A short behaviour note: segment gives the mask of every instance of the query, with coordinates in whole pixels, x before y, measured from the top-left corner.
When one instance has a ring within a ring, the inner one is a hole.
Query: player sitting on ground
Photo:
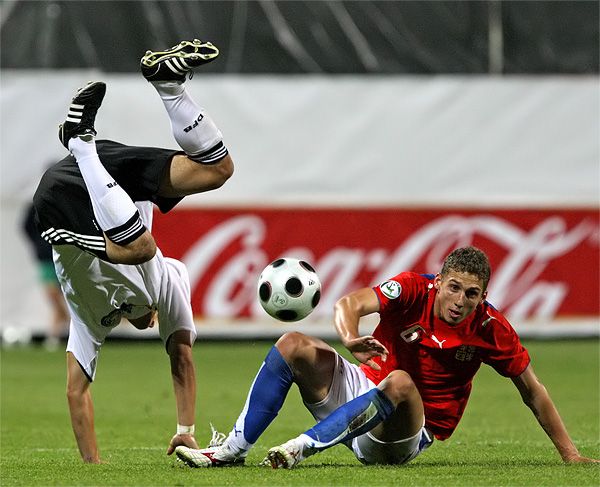
[[[194,436],[195,399],[195,372],[191,349],[196,333],[190,302],[190,286],[186,268],[181,262],[163,256],[150,233],[153,202],[164,212],[170,211],[185,195],[219,188],[232,175],[233,163],[222,141],[222,135],[206,112],[197,105],[186,90],[184,83],[188,71],[216,58],[219,52],[212,44],[195,41],[183,41],[169,50],[158,52],[148,51],[141,61],[142,74],[156,89],[167,111],[175,139],[183,150],[176,150],[129,146],[108,140],[96,141],[95,118],[107,90],[103,82],[90,82],[73,97],[66,120],[59,128],[59,139],[72,154],[53,166],[44,174],[34,197],[37,225],[43,237],[52,244],[56,271],[68,305],[71,319],[67,349],[67,393],[72,425],[81,456],[85,462],[100,463],[94,427],[94,416],[90,385],[95,376],[99,350],[111,330],[124,318],[140,329],[152,327],[156,317],[159,323],[159,333],[169,355],[177,409],[177,431],[171,440],[167,451],[170,455],[178,445],[197,446]]]
[[[492,366],[499,374],[510,378],[565,462],[597,462],[579,455],[547,391],[537,378],[530,363],[530,357],[506,318],[485,300],[490,271],[488,260],[483,252],[473,247],[456,249],[448,255],[439,274],[435,276],[404,272],[373,288],[363,288],[340,299],[335,306],[334,323],[342,343],[360,363],[359,367],[347,361],[322,340],[294,332],[283,335],[267,355],[250,389],[245,405],[232,430],[222,443],[201,450],[182,446],[176,448],[177,457],[191,467],[216,467],[242,464],[250,449],[278,413],[292,384],[297,384],[304,403],[318,423],[297,437],[269,450],[265,463],[275,468],[292,468],[307,457],[340,443],[351,449],[363,464],[405,464],[429,447],[435,439],[445,440],[453,433],[465,409],[471,390],[473,378],[482,363]],[[359,318],[373,313],[380,313],[380,322],[372,336],[360,336]]]

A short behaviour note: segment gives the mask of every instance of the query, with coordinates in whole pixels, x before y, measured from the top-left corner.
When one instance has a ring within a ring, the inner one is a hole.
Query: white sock
[[[302,460],[316,453],[318,451],[314,447],[315,440],[303,433],[297,437],[289,441],[294,441],[297,445],[301,446],[299,454],[299,460]]]
[[[171,122],[171,126],[174,137],[181,148],[193,159],[201,163],[210,164],[222,159],[228,152],[222,142],[222,134],[206,111],[195,102],[186,90],[184,83],[159,81],[152,83],[162,100]]]
[[[236,457],[241,458],[245,458],[250,450],[253,446],[253,444],[249,443],[244,439],[243,434],[236,436],[235,433],[235,427],[229,434],[224,444]]]
[[[86,142],[75,136],[69,142],[69,148],[76,160],[90,196],[95,217],[100,227],[110,239],[117,243],[127,243],[143,233],[144,228],[139,216],[138,210],[129,196],[114,180],[101,163],[96,151],[95,141]]]

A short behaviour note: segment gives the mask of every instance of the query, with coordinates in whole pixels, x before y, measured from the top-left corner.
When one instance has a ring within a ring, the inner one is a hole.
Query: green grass
[[[165,456],[165,449],[175,428],[176,420],[167,357],[159,342],[141,343],[108,342],[101,353],[96,382],[93,386],[98,440],[105,465],[85,465],[80,461],[71,429],[66,405],[64,353],[32,347],[3,350],[1,356],[0,485],[212,485],[350,485],[371,486],[375,485],[554,486],[565,485],[600,486],[600,469],[598,465],[563,465],[552,445],[520,398],[511,382],[499,376],[488,367],[483,367],[476,379],[471,400],[461,423],[452,438],[444,442],[435,442],[432,448],[404,467],[361,466],[349,451],[339,446],[310,458],[293,471],[275,471],[257,466],[268,448],[295,436],[313,423],[311,417],[302,405],[297,390],[293,389],[284,408],[251,452],[244,468],[194,470],[178,466],[174,458]],[[551,393],[578,448],[587,456],[600,458],[599,397],[599,343],[592,341],[527,342],[536,372]],[[209,420],[220,430],[228,432],[242,407],[249,384],[270,345],[266,343],[199,343],[195,347],[198,376],[197,438],[204,444],[209,438]]]

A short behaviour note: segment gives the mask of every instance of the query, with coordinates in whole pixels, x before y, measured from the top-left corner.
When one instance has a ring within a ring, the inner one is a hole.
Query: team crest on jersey
[[[465,362],[473,359],[476,350],[475,346],[467,345],[461,345],[457,350],[455,357],[456,360]]]
[[[389,299],[395,299],[399,297],[401,293],[402,289],[401,284],[396,281],[390,280],[383,283],[379,286],[382,293]]]

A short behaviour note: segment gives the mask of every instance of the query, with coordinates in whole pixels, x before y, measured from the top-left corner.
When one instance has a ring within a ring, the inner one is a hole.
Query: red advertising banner
[[[155,213],[153,232],[164,254],[182,260],[189,270],[192,289],[192,306],[197,317],[245,318],[264,315],[256,297],[257,277],[267,264],[282,255],[305,259],[315,267],[323,285],[322,298],[314,316],[331,316],[334,302],[350,290],[377,284],[402,271],[436,273],[440,269],[445,255],[458,246],[475,245],[488,253],[492,267],[488,300],[513,320],[597,317],[600,313],[600,237],[599,212],[593,209],[522,210],[399,209],[316,208],[286,208],[192,209],[174,209],[168,216]]]

